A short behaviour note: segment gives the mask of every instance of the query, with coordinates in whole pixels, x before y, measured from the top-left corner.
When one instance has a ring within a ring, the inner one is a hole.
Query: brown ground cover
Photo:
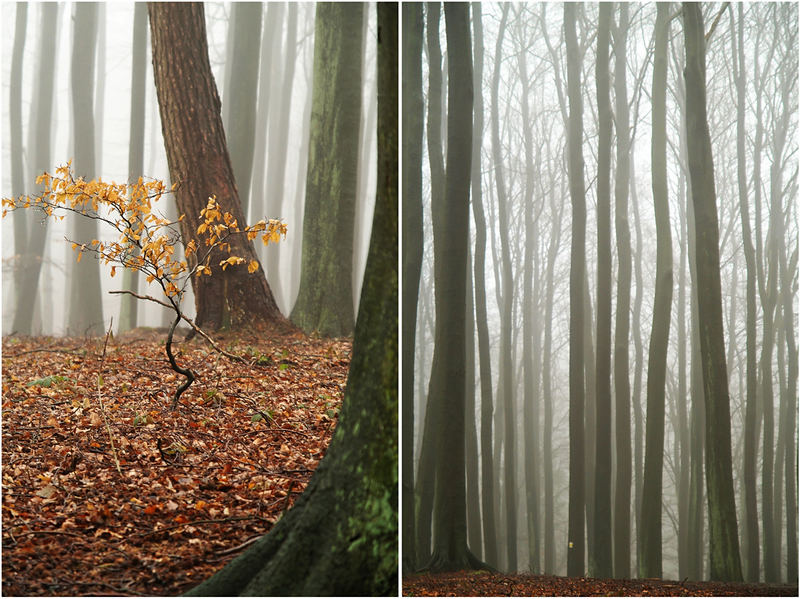
[[[798,586],[710,582],[673,581],[653,579],[639,579],[631,580],[576,578],[519,574],[509,575],[484,571],[465,571],[452,573],[411,575],[403,578],[403,596],[526,596],[530,597],[545,596],[787,596],[798,597]]]
[[[2,352],[2,590],[4,595],[173,595],[184,591],[211,574],[269,530],[302,492],[327,449],[338,415],[350,360],[350,339],[330,340],[255,331],[216,338],[221,347],[246,358],[247,364],[235,363],[215,353],[200,340],[178,344],[178,363],[195,371],[199,377],[182,397],[178,410],[168,409],[176,386],[182,382],[169,367],[163,350],[164,332],[140,329],[110,340],[103,360],[103,338],[3,338]]]

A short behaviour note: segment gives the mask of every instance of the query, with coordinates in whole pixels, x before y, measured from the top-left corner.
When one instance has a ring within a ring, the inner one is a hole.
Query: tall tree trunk
[[[398,145],[397,132],[398,112],[397,91],[398,67],[397,4],[378,4],[378,70],[379,84],[378,147],[378,185],[372,235],[353,347],[353,355],[339,423],[331,445],[302,496],[271,531],[209,580],[192,590],[190,594],[211,596],[252,595],[299,595],[384,596],[397,594],[397,412],[397,277]]]
[[[583,110],[580,85],[581,60],[575,32],[576,6],[568,2],[564,6],[564,23],[567,54],[568,92],[569,104],[568,165],[572,211],[572,228],[570,282],[569,355],[569,426],[570,442],[567,576],[583,576],[585,563],[584,518],[584,388],[583,305],[584,297],[586,208],[583,176],[584,164],[582,153],[583,132],[582,119]]]
[[[614,32],[616,121],[617,141],[617,166],[615,182],[615,227],[618,257],[618,284],[615,328],[614,369],[616,447],[616,475],[614,505],[614,577],[621,578],[630,578],[630,560],[631,529],[630,524],[631,502],[631,442],[630,419],[631,410],[629,368],[630,311],[631,281],[631,247],[628,217],[628,191],[630,184],[630,139],[626,76],[627,58],[628,3],[624,2],[620,4],[619,22]]]
[[[414,426],[414,362],[418,296],[423,250],[422,165],[423,105],[422,92],[422,46],[423,24],[422,6],[418,4],[405,4],[403,8],[403,35],[402,46],[403,74],[403,167],[403,203],[402,242],[403,246],[402,345],[403,350],[402,391],[403,452],[402,465],[403,571],[410,571],[416,568],[414,503]]]
[[[288,3],[287,32],[284,56],[284,64],[280,79],[280,93],[270,115],[270,133],[268,159],[266,170],[266,177],[268,214],[274,217],[282,216],[285,204],[285,180],[291,104],[295,67],[297,60],[297,3]],[[281,243],[267,248],[266,257],[268,280],[278,296],[282,295],[281,290],[283,286],[279,258],[283,249]]]
[[[530,113],[529,78],[525,49],[520,49],[516,55],[520,77],[523,82],[521,104],[525,153],[524,213],[524,251],[522,316],[523,370],[523,399],[524,463],[528,549],[529,558],[528,571],[537,574],[541,571],[540,549],[541,523],[539,511],[539,469],[541,461],[539,455],[539,385],[541,377],[541,367],[540,348],[541,338],[538,320],[538,285],[534,285],[534,270],[538,276],[538,261],[539,247],[537,221],[539,216],[534,214],[533,196],[537,165],[541,162],[534,155],[534,145],[532,132],[533,124]],[[524,39],[524,33],[519,26],[520,39]],[[518,25],[522,22],[519,14],[517,19]]]
[[[683,3],[683,10],[686,57],[686,106],[687,130],[693,134],[688,141],[689,166],[695,212],[697,276],[703,283],[704,293],[698,295],[701,352],[706,411],[706,474],[710,528],[710,577],[714,580],[738,581],[742,579],[732,474],[730,413],[722,318],[719,248],[719,238],[710,136],[706,114],[705,63],[705,33],[700,6],[694,3]]]
[[[96,176],[95,118],[94,111],[95,60],[96,54],[98,7],[97,3],[80,3],[75,6],[73,50],[71,60],[71,82],[74,131],[74,173],[89,180]],[[70,295],[68,323],[68,330],[77,335],[98,335],[104,330],[99,264],[98,260],[86,260],[72,265],[70,283]],[[97,221],[89,217],[75,217],[71,234],[73,241],[97,239]]]
[[[492,433],[493,393],[487,310],[485,274],[486,236],[486,220],[484,214],[482,192],[481,152],[484,122],[482,83],[484,49],[481,7],[479,2],[472,2],[474,39],[473,46],[474,63],[473,80],[474,105],[473,110],[473,135],[471,185],[473,215],[476,226],[476,236],[474,258],[474,284],[481,392],[481,492],[484,553],[478,555],[490,565],[497,566],[497,531],[495,526],[493,484],[494,478],[494,466],[492,458]]]
[[[447,3],[445,13],[449,60],[448,127],[448,148],[444,213],[448,216],[439,238],[435,240],[435,250],[447,258],[446,269],[441,269],[437,281],[437,300],[446,298],[445,302],[437,301],[436,336],[429,396],[431,408],[438,411],[438,440],[436,448],[436,474],[434,512],[434,549],[430,566],[432,571],[457,570],[482,565],[467,549],[464,455],[464,359],[465,307],[469,201],[469,179],[471,163],[472,123],[472,74],[468,4]]]
[[[500,344],[500,375],[502,382],[505,428],[503,445],[504,465],[504,485],[506,526],[507,571],[517,572],[517,558],[516,469],[515,402],[514,398],[513,367],[511,352],[513,290],[514,287],[509,240],[509,209],[503,170],[503,157],[500,143],[499,102],[498,95],[503,41],[510,5],[504,3],[496,44],[492,88],[491,108],[492,112],[492,151],[498,199],[498,218],[501,247],[502,292]]]
[[[228,116],[225,129],[235,181],[245,218],[248,214],[254,152],[257,90],[258,86],[260,43],[262,15],[262,2],[236,2],[231,5],[231,19],[230,30],[233,36],[232,60],[229,64],[230,75],[229,86],[225,88],[224,100]],[[269,214],[270,217],[277,218],[279,214]]]
[[[735,56],[734,65],[737,93],[737,163],[739,202],[742,227],[743,248],[746,264],[746,356],[747,361],[744,436],[744,469],[743,480],[745,497],[744,512],[747,543],[745,549],[746,580],[756,583],[759,579],[760,566],[759,557],[759,533],[756,488],[757,433],[756,426],[757,378],[756,329],[757,310],[756,303],[756,264],[750,222],[747,182],[745,135],[746,67],[744,52],[744,28],[743,5],[738,4],[738,41],[732,30],[731,38]]]
[[[642,337],[641,313],[644,291],[642,267],[643,257],[643,237],[635,184],[635,162],[631,161],[631,196],[636,236],[636,245],[634,267],[636,286],[636,296],[634,303],[632,318],[632,326],[635,356],[634,379],[632,393],[632,405],[634,420],[634,511],[636,526],[636,570],[638,573],[641,563],[641,512],[644,452],[643,447],[643,433],[644,425],[641,405],[644,352]],[[631,155],[635,155],[632,142],[631,147]]]
[[[136,3],[134,10],[134,20],[132,50],[131,105],[129,131],[128,178],[130,184],[137,182],[139,177],[144,174],[144,163],[145,102],[146,88],[147,54],[147,6],[143,3]],[[138,321],[138,300],[131,295],[123,295],[121,299],[119,331],[124,331],[136,328]],[[138,287],[138,271],[126,268],[123,272],[123,288],[137,293]]]
[[[473,292],[473,282],[471,252],[468,245],[467,268],[466,276],[467,286],[465,325],[465,353],[466,357],[465,374],[465,457],[466,479],[467,517],[468,547],[480,547],[482,537],[481,528],[478,462],[478,437],[476,421],[475,385],[475,322]]]
[[[220,101],[209,63],[203,6],[195,3],[165,3],[153,2],[148,4],[152,42],[153,66],[162,124],[162,129],[172,181],[178,183],[176,198],[179,210],[185,217],[180,226],[185,244],[194,239],[198,247],[203,247],[196,232],[200,222],[200,212],[206,205],[208,197],[215,196],[221,210],[230,212],[242,228],[246,224],[234,179],[220,115]],[[246,263],[223,270],[218,264],[223,257],[220,251],[213,252],[210,261],[212,277],[192,277],[198,326],[215,329],[228,325],[235,327],[249,325],[256,321],[280,324],[285,322],[275,303],[262,269],[248,273],[246,264],[257,259],[252,244],[242,236],[235,236],[230,242],[232,254],[244,258]]]
[[[594,507],[595,511],[593,543],[590,547],[589,574],[599,578],[610,578],[612,574],[611,488],[612,471],[611,464],[611,276],[610,180],[611,144],[612,121],[609,88],[609,52],[612,3],[601,3],[599,9],[596,72],[597,111],[599,124],[597,195],[597,248],[596,391],[596,433],[595,444],[596,460],[594,494]]]
[[[445,220],[445,171],[442,147],[442,104],[439,100],[442,96],[442,74],[439,29],[441,7],[440,3],[426,3],[427,25],[426,32],[429,63],[428,78],[428,118],[426,134],[431,181],[431,210],[434,245],[438,243]],[[435,443],[438,427],[437,415],[433,409],[435,404],[428,403],[424,418],[424,425],[419,472],[417,476],[416,490],[419,497],[417,511],[418,517],[416,523],[418,532],[416,544],[420,563],[427,563],[430,556],[435,477],[435,466],[436,454]],[[443,254],[434,252],[434,281],[441,277]],[[440,288],[435,284],[437,323],[439,303],[446,300],[440,296]],[[430,390],[427,397],[432,397]]]
[[[270,107],[274,110],[273,100],[273,79],[272,70],[273,56],[279,53],[280,35],[284,4],[279,2],[269,2],[263,12],[264,20],[260,50],[256,117],[251,184],[251,196],[255,202],[249,204],[244,216],[249,217],[249,212],[256,214],[261,213],[270,214],[269,199],[266,192],[267,145],[269,133]],[[223,121],[227,128],[229,120],[230,101],[223,104]],[[229,69],[226,69],[226,86],[228,85]],[[269,281],[272,274],[267,266],[267,276]],[[235,30],[229,26],[229,39]],[[305,156],[301,155],[300,161],[307,160],[307,151]],[[259,249],[259,254],[265,257],[267,248],[263,252]],[[311,100],[307,98],[306,107],[310,106]],[[298,202],[301,206],[304,196],[297,196],[302,199]]]
[[[646,439],[642,508],[641,551],[640,576],[645,578],[662,577],[662,533],[661,528],[666,368],[670,321],[673,275],[666,164],[666,97],[667,47],[669,35],[669,5],[659,2],[657,9],[653,79],[652,179],[657,235],[657,251],[656,284],[648,365]]]
[[[352,262],[359,139],[358,134],[361,111],[361,68],[363,3],[319,3],[316,10],[314,85],[309,163],[303,224],[303,253],[299,296],[291,314],[292,321],[306,332],[316,331],[325,336],[344,336],[353,331]]]
[[[550,210],[553,219],[547,261],[545,303],[542,377],[544,410],[543,417],[543,452],[542,456],[544,465],[544,574],[555,574],[555,536],[554,513],[553,464],[553,408],[552,385],[552,333],[555,259],[560,245],[561,221],[563,205],[554,189],[551,193]]]
[[[14,40],[12,52],[9,91],[9,125],[12,196],[16,197],[23,194],[26,188],[23,156],[22,125],[22,77],[24,49],[26,39],[28,3],[17,3],[15,7],[15,19]],[[13,276],[15,297],[15,306],[21,306],[25,300],[22,296],[25,271],[22,267],[22,260],[28,241],[28,225],[27,210],[18,210],[13,214],[14,248]],[[26,300],[31,303],[31,297]]]

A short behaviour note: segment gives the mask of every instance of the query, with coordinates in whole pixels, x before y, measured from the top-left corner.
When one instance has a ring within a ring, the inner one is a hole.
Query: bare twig
[[[212,347],[215,351],[236,362],[247,363],[247,360],[240,356],[228,352],[217,345],[212,338],[196,325],[195,322],[180,311],[180,318],[190,325],[194,331],[206,340]],[[169,304],[151,296],[138,294],[128,290],[119,290],[117,291],[110,291],[111,294],[127,294],[143,300],[151,301],[170,309],[174,310],[173,306]]]
[[[97,380],[98,398],[102,415],[104,420],[109,437],[112,452],[116,467],[121,477],[122,475],[121,468],[114,442],[112,431],[110,425],[104,406],[102,395],[102,375],[108,340],[111,334],[113,323],[113,316],[105,337],[101,359],[100,367],[98,373]]]

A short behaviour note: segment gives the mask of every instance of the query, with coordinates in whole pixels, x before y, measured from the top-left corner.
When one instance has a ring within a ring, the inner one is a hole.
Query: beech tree
[[[731,452],[730,405],[724,347],[722,316],[719,250],[719,233],[711,143],[706,112],[706,68],[705,53],[706,41],[701,8],[697,3],[683,3],[683,16],[686,57],[686,129],[693,134],[687,142],[693,204],[695,215],[697,276],[705,291],[698,294],[701,354],[706,418],[706,477],[710,532],[710,577],[715,580],[737,581],[742,579],[736,514],[733,487]]]
[[[352,288],[352,259],[359,138],[358,134],[361,115],[361,68],[363,3],[323,3],[316,4],[315,56],[310,148],[303,227],[303,249],[299,295],[291,314],[292,321],[306,332],[317,331],[324,336],[342,336],[352,334],[354,319]]]
[[[567,576],[583,576],[585,563],[584,472],[584,339],[584,311],[585,245],[586,211],[583,175],[584,165],[582,151],[583,128],[582,123],[583,107],[580,89],[580,58],[575,31],[576,5],[567,2],[564,6],[564,22],[567,58],[569,112],[568,155],[569,186],[572,209],[572,231],[570,273],[569,360],[569,429],[570,433],[569,486],[569,522],[567,564]]]
[[[220,111],[220,100],[209,63],[203,5],[198,3],[172,3],[150,2],[148,6],[152,43],[153,67],[164,138],[171,178],[178,186],[175,196],[179,211],[187,216],[180,224],[185,245],[193,239],[198,246],[197,230],[200,224],[199,215],[210,197],[215,197],[222,210],[230,213],[241,226],[246,225],[225,140]],[[262,268],[249,272],[245,266],[237,265],[223,271],[218,264],[225,257],[214,255],[211,260],[213,277],[192,278],[198,326],[214,330],[226,326],[237,327],[257,321],[281,325],[286,323],[273,298]],[[246,238],[238,237],[231,241],[232,253],[243,258],[247,265],[258,259],[252,245]]]

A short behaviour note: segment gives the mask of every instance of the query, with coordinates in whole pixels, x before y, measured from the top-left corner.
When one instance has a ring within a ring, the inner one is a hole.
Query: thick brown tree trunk
[[[206,246],[197,236],[201,210],[206,206],[209,197],[215,196],[221,210],[230,212],[241,228],[246,225],[225,140],[220,111],[220,101],[209,63],[203,5],[199,3],[166,3],[154,2],[148,4],[152,41],[153,67],[162,124],[162,129],[172,182],[179,184],[175,195],[179,212],[186,215],[180,226],[184,243],[194,240],[200,250]],[[212,253],[210,263],[213,276],[193,277],[192,282],[196,306],[196,321],[199,326],[214,329],[249,325],[256,321],[284,324],[285,320],[278,309],[261,268],[249,274],[246,265],[257,259],[253,246],[244,236],[233,236],[230,240],[231,254],[245,259],[244,264],[230,267],[223,271],[218,262],[228,256],[217,250]]]

